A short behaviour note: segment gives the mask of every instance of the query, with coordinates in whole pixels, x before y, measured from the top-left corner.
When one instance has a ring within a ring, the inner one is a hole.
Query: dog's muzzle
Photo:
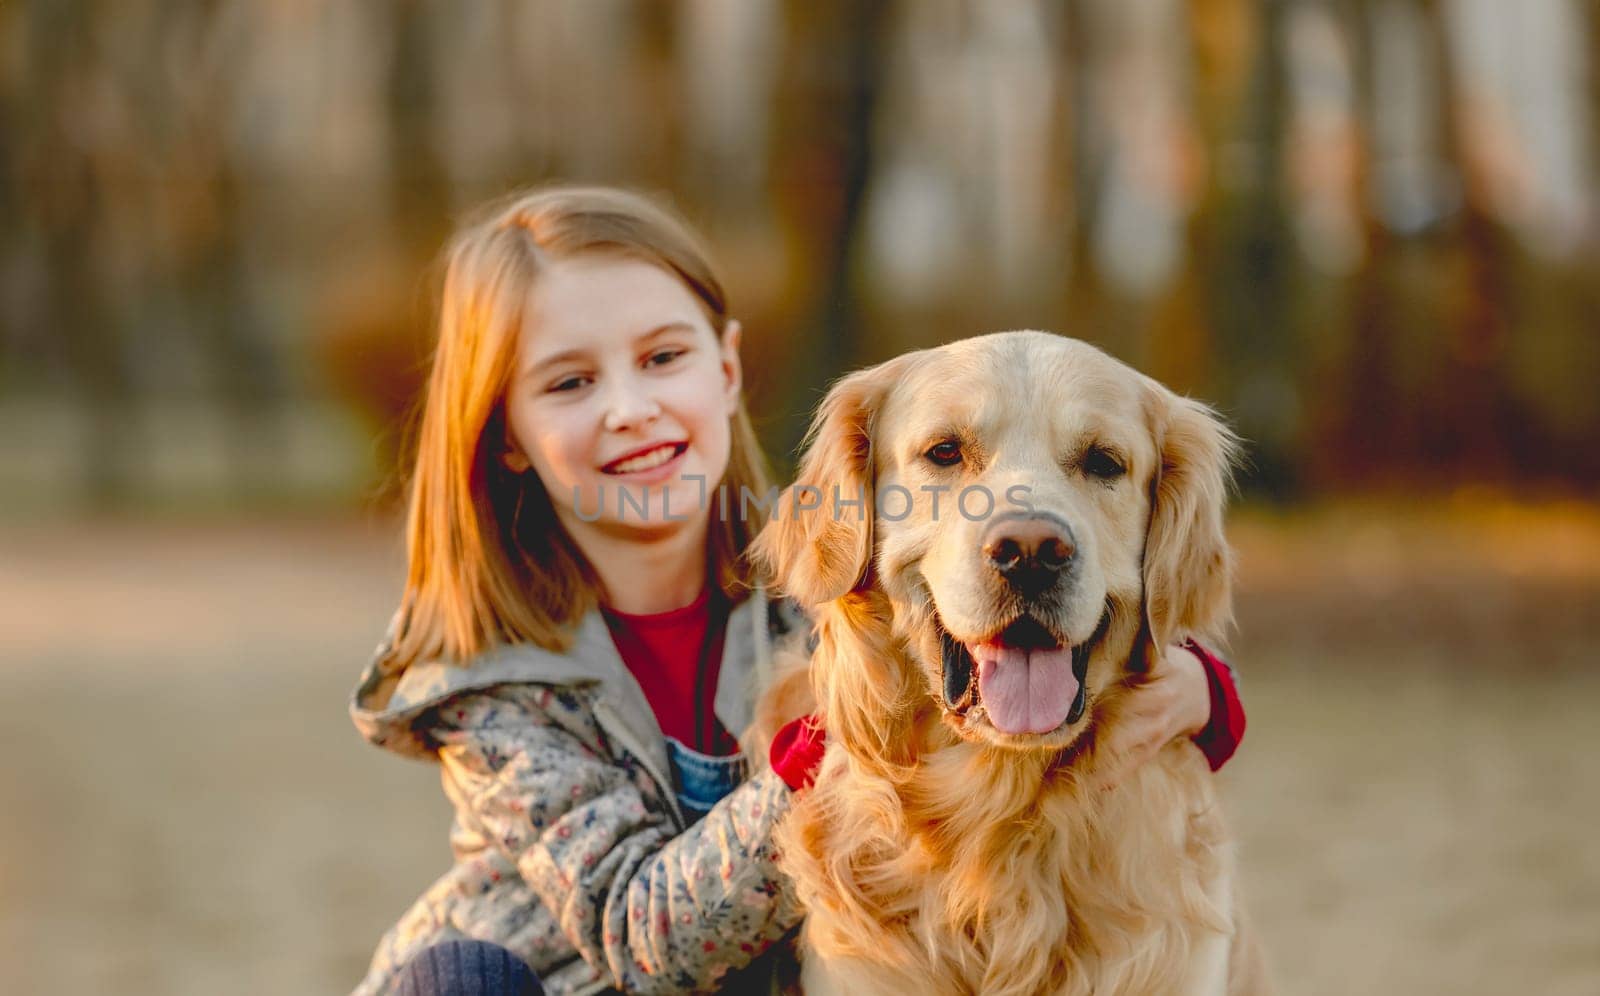
[[[978,667],[968,648],[952,636],[941,624],[943,706],[948,713],[964,718],[975,708],[982,705]],[[1091,639],[1075,646],[1071,649],[1071,669],[1077,684],[1076,694],[1065,719],[1066,724],[1076,723],[1086,710],[1087,694],[1086,672],[1091,651],[1106,628],[1104,619]],[[1028,616],[1022,616],[1005,629],[999,638],[1001,643],[1015,647],[1035,647],[1059,646],[1059,642],[1039,622]]]

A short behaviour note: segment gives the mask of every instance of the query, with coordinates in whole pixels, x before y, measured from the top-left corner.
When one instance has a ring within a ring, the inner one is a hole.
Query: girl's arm
[[[611,976],[612,984],[629,992],[673,992],[711,987],[726,971],[745,965],[800,919],[789,884],[775,866],[768,835],[789,804],[790,787],[766,766],[681,835],[659,807],[648,805],[637,780],[626,768],[600,755],[572,729],[553,721],[535,697],[573,700],[583,692],[553,693],[535,686],[504,686],[451,700],[441,711],[445,726],[436,732],[444,776],[459,806],[465,804],[555,916],[563,932],[585,961]]]
[[[1206,723],[1199,731],[1189,734],[1207,758],[1213,771],[1219,770],[1236,751],[1245,732],[1246,718],[1237,689],[1237,675],[1230,664],[1213,654],[1191,638],[1179,647],[1169,648],[1169,656],[1173,656],[1180,666],[1188,667],[1188,657],[1199,662],[1206,678],[1208,711]]]
[[[1190,737],[1201,750],[1214,772],[1234,754],[1245,731],[1245,718],[1232,667],[1191,639],[1183,644],[1169,646],[1126,701],[1126,706],[1111,730],[1096,772],[1103,783],[1112,786],[1152,758],[1175,738]]]

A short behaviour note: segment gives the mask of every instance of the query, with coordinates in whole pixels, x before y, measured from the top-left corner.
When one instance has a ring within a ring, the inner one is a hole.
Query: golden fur
[[[816,416],[798,478],[752,552],[814,616],[820,643],[805,668],[833,744],[814,787],[799,796],[776,841],[808,913],[802,938],[805,988],[811,992],[1020,994],[1258,992],[1266,987],[1234,901],[1231,847],[1205,761],[1190,744],[1174,744],[1108,792],[1093,781],[1100,732],[1114,724],[1152,649],[1188,635],[1216,640],[1230,616],[1230,554],[1221,529],[1226,477],[1236,443],[1206,407],[1187,401],[1086,344],[1043,333],[1019,332],[980,337],[900,357],[835,384]],[[979,485],[999,497],[1021,484],[1035,507],[1071,522],[1080,563],[1070,594],[1048,608],[1049,623],[1075,645],[1093,645],[1083,685],[1088,704],[1081,718],[1047,734],[1005,734],[989,722],[982,707],[954,713],[941,690],[941,639],[979,640],[1019,611],[977,553],[984,524],[950,505],[959,490]],[[792,674],[765,704],[767,725],[802,699]],[[942,439],[961,447],[959,467],[936,466],[924,457]],[[1092,452],[1112,453],[1125,472],[1099,477],[1087,470]],[[893,519],[873,502],[898,486],[908,513]],[[938,482],[951,488],[936,513]]]

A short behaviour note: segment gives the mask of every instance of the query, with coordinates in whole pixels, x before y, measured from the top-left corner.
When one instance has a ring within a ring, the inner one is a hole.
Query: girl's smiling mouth
[[[688,448],[686,440],[653,444],[633,451],[603,465],[601,471],[609,475],[635,475],[657,470],[677,461]]]

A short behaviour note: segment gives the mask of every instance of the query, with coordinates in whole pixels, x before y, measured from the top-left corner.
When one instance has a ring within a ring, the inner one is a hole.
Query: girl
[[[741,514],[712,516],[718,485],[766,494],[764,465],[741,398],[740,329],[697,241],[681,222],[640,196],[607,189],[550,189],[517,196],[462,230],[448,249],[436,348],[409,499],[407,583],[396,620],[353,696],[352,717],[368,740],[401,754],[437,762],[456,814],[451,840],[457,861],[386,934],[357,993],[535,991],[561,993],[763,987],[782,956],[759,957],[800,918],[767,840],[822,756],[823,733],[806,721],[789,725],[762,760],[743,758],[734,737],[748,724],[777,639],[805,624],[789,604],[767,598],[742,556],[758,525]],[[1244,726],[1227,667],[1208,655],[1172,647],[1149,686],[1123,752],[1135,764],[1174,737],[1194,733],[1215,767],[1231,753]]]

